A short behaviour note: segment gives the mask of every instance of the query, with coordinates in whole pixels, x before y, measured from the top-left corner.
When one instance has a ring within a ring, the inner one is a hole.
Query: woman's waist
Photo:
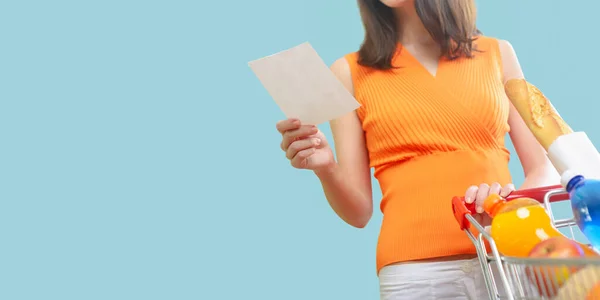
[[[446,201],[451,202],[451,197],[462,195],[469,186],[497,182],[503,185],[512,181],[508,167],[509,156],[505,151],[499,150],[473,151],[459,151],[439,153],[429,155],[419,156],[406,162],[380,167],[375,173],[380,185],[384,199],[381,203],[397,198],[401,201],[421,201],[441,197]]]

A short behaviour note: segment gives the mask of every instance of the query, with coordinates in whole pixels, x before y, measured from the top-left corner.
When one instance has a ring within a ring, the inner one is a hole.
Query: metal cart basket
[[[484,277],[487,290],[490,299],[507,299],[511,300],[532,299],[545,299],[586,300],[587,292],[600,282],[600,259],[590,258],[556,259],[511,257],[500,254],[492,237],[485,229],[473,216],[475,211],[474,204],[466,204],[463,197],[455,197],[452,201],[453,213],[461,228],[467,235],[475,246]],[[556,228],[560,229],[567,237],[575,238],[575,233],[578,228],[573,218],[561,219],[556,219],[552,213],[551,202],[570,201],[568,193],[560,186],[552,186],[526,190],[516,191],[506,198],[508,201],[522,197],[527,197],[535,199],[543,204]],[[588,272],[578,277],[577,272],[583,268],[592,269],[597,272]],[[578,280],[567,285],[568,280]]]

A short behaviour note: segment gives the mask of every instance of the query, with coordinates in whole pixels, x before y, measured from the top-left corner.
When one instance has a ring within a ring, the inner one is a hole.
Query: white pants
[[[379,273],[380,289],[380,300],[409,300],[413,299],[422,300],[437,299],[484,300],[489,298],[480,264],[477,258],[472,259],[437,262],[409,263],[402,263],[390,265],[382,268]],[[494,273],[494,279],[500,279],[493,267]],[[500,286],[499,294],[503,296],[503,291]]]

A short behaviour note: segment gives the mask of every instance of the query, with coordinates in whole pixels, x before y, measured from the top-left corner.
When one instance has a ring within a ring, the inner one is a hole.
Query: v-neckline
[[[433,80],[439,80],[441,67],[442,67],[444,59],[443,56],[440,56],[437,61],[437,64],[435,69],[435,73],[433,73],[425,67],[423,63],[416,58],[406,47],[399,43],[398,42],[398,47],[400,52],[400,56],[405,55],[410,60],[412,64],[416,65],[419,69],[425,73]]]

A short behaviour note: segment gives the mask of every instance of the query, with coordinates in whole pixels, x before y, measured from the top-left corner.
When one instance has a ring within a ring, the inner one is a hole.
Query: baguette
[[[523,119],[538,141],[546,150],[560,136],[574,132],[565,121],[561,118],[545,95],[536,87],[524,79],[511,79],[505,83],[505,91],[509,99]]]

